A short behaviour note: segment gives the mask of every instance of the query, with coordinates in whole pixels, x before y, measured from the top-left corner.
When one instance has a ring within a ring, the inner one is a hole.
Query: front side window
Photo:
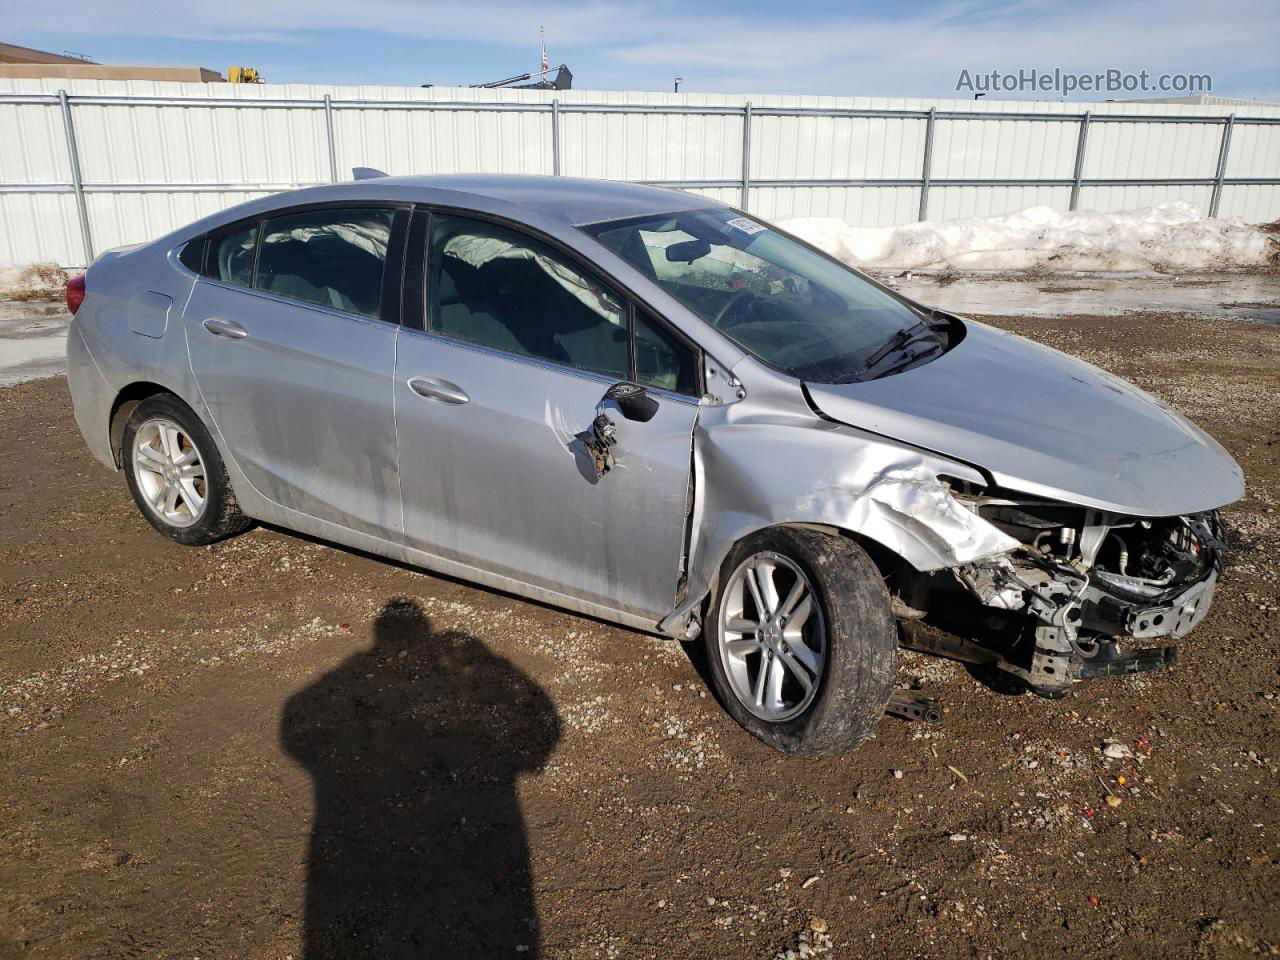
[[[848,268],[753,219],[728,209],[718,208],[672,214],[641,221],[622,221],[595,225],[589,230],[600,242],[635,267],[689,309],[757,358],[798,379],[829,383],[848,382],[874,376],[891,360],[890,350],[923,324],[919,315]],[[942,337],[924,328],[918,336],[942,348]]]
[[[635,317],[635,363],[636,383],[690,396],[696,396],[698,392],[698,355],[694,350],[661,326],[643,311],[637,310]]]
[[[540,359],[625,380],[629,375],[629,310],[624,299],[547,245],[504,227],[459,217],[438,215],[432,217],[428,286],[428,325],[432,332],[514,354]]]
[[[264,219],[253,287],[290,298],[372,318],[379,316],[383,285],[383,274],[395,211],[387,208],[323,208]]]

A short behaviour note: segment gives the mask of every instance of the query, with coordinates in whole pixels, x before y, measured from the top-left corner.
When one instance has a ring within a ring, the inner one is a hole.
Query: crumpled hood
[[[972,321],[966,321],[967,336],[945,355],[908,371],[866,383],[806,385],[819,411],[841,422],[928,449],[985,469],[1001,487],[1118,513],[1150,517],[1179,515],[1218,507],[1239,499],[1243,492],[1243,473],[1227,452],[1207,434],[1144,391],[1093,366],[1027,340]]]

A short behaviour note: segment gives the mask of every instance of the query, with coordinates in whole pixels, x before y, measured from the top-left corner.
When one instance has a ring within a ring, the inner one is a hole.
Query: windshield
[[[939,350],[946,338],[932,332],[911,309],[849,269],[760,222],[729,209],[708,209],[667,215],[646,220],[604,223],[587,228],[598,240],[656,282],[664,290],[755,357],[796,378],[814,382],[845,383],[880,375],[910,360]],[[902,358],[900,353],[924,342],[929,345]]]

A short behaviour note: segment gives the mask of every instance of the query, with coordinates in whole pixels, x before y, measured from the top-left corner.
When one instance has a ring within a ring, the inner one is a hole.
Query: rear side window
[[[211,278],[246,287],[251,285],[257,232],[257,223],[240,225],[219,233],[213,234],[209,242],[208,258],[203,273]]]
[[[432,218],[429,287],[429,326],[433,332],[510,353],[542,359],[623,380],[629,376],[629,311],[625,301],[604,284],[549,246],[523,234],[484,222],[437,214]]]
[[[185,267],[195,273],[202,273],[206,238],[202,236],[186,243],[180,250],[178,254],[178,260]]]
[[[371,318],[378,318],[382,294],[384,269],[395,213],[391,208],[324,208],[265,219],[253,287],[283,296]]]

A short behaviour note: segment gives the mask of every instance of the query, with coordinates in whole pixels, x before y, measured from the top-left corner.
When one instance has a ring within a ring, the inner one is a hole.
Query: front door
[[[396,366],[395,393],[406,544],[410,548],[557,594],[657,621],[675,605],[689,493],[692,433],[697,414],[697,353],[652,319],[636,314],[623,299],[563,254],[524,234],[476,220],[436,215],[432,220],[427,289],[427,331],[402,330]],[[659,408],[648,422],[628,421],[613,404],[600,405],[610,385],[633,378],[649,385]],[[613,422],[616,434],[611,468],[601,476],[587,441],[599,407]],[[645,349],[633,350],[632,323]],[[635,356],[653,358],[633,370]]]
[[[399,316],[383,319],[384,267],[394,231],[399,244],[408,212],[385,208],[327,208],[280,213],[226,230],[210,239],[203,277],[196,284],[184,315],[192,367],[205,405],[230,454],[257,492],[284,508],[394,542],[399,539],[401,522],[395,448],[392,380]],[[391,281],[398,293],[399,271]]]

